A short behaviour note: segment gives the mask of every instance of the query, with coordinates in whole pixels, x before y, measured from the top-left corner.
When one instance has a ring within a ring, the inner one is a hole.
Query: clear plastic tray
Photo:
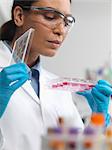
[[[27,62],[28,56],[29,56],[29,52],[32,42],[34,31],[34,30],[35,29],[31,28],[28,30],[18,38],[15,42],[13,47],[12,54],[10,62],[10,64],[14,64],[20,62]]]
[[[50,89],[65,90],[73,92],[83,91],[85,90],[89,90],[93,87],[95,86],[96,82],[94,81],[82,79],[76,78],[71,78],[59,77],[61,78],[57,78],[52,80],[48,82],[48,86]]]

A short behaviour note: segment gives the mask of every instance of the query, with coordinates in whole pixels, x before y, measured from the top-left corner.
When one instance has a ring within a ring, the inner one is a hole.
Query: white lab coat
[[[45,86],[48,80],[57,77],[41,68],[40,69],[40,99],[39,99],[31,86],[30,81],[28,81],[13,94],[11,98],[7,108],[4,114],[0,120],[0,127],[5,141],[4,144],[4,150],[40,150],[41,144],[41,135],[45,133],[48,126],[57,126],[57,120],[59,116],[61,116],[67,118],[72,118],[72,121],[73,125],[82,129],[84,128],[84,126],[81,119],[79,114],[72,100],[71,94],[69,92],[54,90],[49,89]],[[0,42],[0,67],[2,68],[8,65],[9,63],[10,57],[11,55],[9,50],[6,46],[1,40]]]

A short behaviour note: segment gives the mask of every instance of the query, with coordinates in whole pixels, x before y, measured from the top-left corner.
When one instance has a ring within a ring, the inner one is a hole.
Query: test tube
[[[112,150],[112,126],[111,126],[107,128],[105,132],[106,139],[106,143],[107,147],[106,150]]]
[[[66,146],[67,150],[79,150],[79,146],[80,142],[79,144],[80,133],[80,129],[78,128],[70,127],[72,128],[68,128],[68,133],[67,137]]]

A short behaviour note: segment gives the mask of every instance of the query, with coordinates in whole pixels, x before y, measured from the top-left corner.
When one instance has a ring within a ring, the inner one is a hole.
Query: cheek
[[[40,47],[44,46],[44,45],[47,39],[48,41],[49,37],[50,33],[51,34],[49,30],[47,28],[43,27],[41,27],[43,26],[35,23],[34,26],[32,26],[35,30],[33,38],[33,41],[37,44],[38,44],[39,47],[42,46]]]
[[[47,34],[47,31],[41,28],[42,29],[38,28],[39,29],[35,28],[35,32],[33,38],[31,50],[32,49],[35,56],[37,53],[42,55],[49,56],[50,49],[49,49],[46,41],[48,40],[49,32]]]
[[[35,32],[34,33],[34,37],[35,41],[41,41],[43,38],[44,40],[45,34],[47,31],[43,29],[45,28],[42,28],[38,25],[37,24],[34,26]]]
[[[45,39],[45,34],[44,34],[40,31],[39,30],[35,30],[33,38],[33,45],[34,45],[38,48],[44,45]]]

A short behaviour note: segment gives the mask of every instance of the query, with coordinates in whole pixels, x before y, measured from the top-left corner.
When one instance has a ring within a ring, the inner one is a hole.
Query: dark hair
[[[14,0],[11,13],[12,20],[9,21],[2,25],[0,29],[0,40],[3,40],[12,41],[16,31],[16,26],[14,22],[14,18],[13,13],[14,9],[16,6],[20,6],[22,8],[25,6],[31,6],[32,4],[33,3],[39,0]],[[70,0],[70,4],[71,2],[73,0]]]

